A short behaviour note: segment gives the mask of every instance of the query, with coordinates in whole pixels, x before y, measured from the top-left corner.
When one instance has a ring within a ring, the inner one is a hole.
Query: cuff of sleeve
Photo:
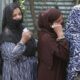
[[[57,38],[57,41],[63,40],[65,37],[64,35],[63,37]]]
[[[25,44],[23,42],[19,42],[18,45],[19,45],[23,47],[24,47],[24,50],[26,48]]]
[[[22,42],[19,42],[18,45],[26,45]]]

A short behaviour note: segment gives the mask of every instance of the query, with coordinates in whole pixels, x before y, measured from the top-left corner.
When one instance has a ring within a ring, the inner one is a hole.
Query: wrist
[[[58,37],[57,40],[58,41],[65,38],[64,34],[63,36]]]
[[[20,41],[21,43],[26,44],[27,43],[29,39],[25,38],[22,38]]]

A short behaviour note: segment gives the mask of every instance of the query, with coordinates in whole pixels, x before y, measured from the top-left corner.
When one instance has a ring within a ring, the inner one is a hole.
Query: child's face
[[[22,14],[19,8],[15,8],[17,9],[14,9],[12,16],[13,21],[14,20],[18,20],[22,19]]]

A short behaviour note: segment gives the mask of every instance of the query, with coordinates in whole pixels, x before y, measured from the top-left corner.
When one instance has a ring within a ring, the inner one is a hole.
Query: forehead
[[[21,13],[21,10],[18,8],[17,8],[13,10],[13,14]]]

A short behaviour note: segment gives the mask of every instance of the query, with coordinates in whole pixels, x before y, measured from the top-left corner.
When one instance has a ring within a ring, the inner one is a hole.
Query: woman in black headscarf
[[[29,30],[27,31],[23,31],[24,27],[22,26],[23,18],[23,14],[21,10],[21,9],[17,3],[12,3],[8,5],[7,5],[4,10],[3,15],[2,27],[1,42],[1,53],[3,61],[3,73],[2,80],[36,80],[36,74],[37,64],[37,60],[35,56],[35,49],[36,47],[34,37],[33,39],[32,34]]]
[[[46,10],[40,13],[38,20],[38,24],[40,29],[38,36],[39,37],[38,42],[38,52],[39,56],[37,57],[39,57],[38,72],[38,80],[65,80],[66,78],[66,70],[68,59],[68,46],[67,42],[63,33],[62,25],[63,21],[63,18],[61,13],[58,9],[52,8],[47,10]]]

